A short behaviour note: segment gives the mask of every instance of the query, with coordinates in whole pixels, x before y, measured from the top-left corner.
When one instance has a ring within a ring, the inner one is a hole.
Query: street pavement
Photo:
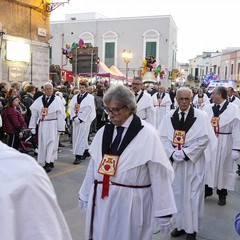
[[[89,161],[89,157],[79,165],[73,165],[74,158],[70,141],[66,135],[63,136],[61,136],[62,142],[65,146],[61,148],[58,154],[58,159],[55,163],[55,168],[48,174],[54,187],[59,203],[69,227],[73,240],[85,240],[85,216],[78,210],[78,195],[79,189],[84,179]],[[218,198],[216,194],[210,197],[205,200],[205,213],[203,227],[197,235],[197,239],[214,240],[239,240],[240,236],[235,232],[234,225],[234,219],[237,213],[240,212],[240,177],[238,176],[234,193],[230,192],[227,198],[227,203],[224,207],[217,204]],[[186,239],[186,235],[176,238],[172,238],[169,236],[165,236],[159,233],[153,235],[152,240],[181,240]]]

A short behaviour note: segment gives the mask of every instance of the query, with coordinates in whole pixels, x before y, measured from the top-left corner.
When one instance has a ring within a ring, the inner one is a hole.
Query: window
[[[109,42],[105,43],[105,63],[108,67],[112,67],[110,66],[114,65],[114,61],[115,43],[113,42]]]
[[[227,80],[227,74],[228,70],[227,66],[225,66],[225,70],[224,79]]]
[[[82,39],[83,40],[85,44],[89,44],[93,46],[94,46],[94,35],[92,33],[88,32],[84,32],[79,35],[79,39]]]
[[[108,32],[107,32],[102,35],[103,39],[103,50],[102,55],[104,59],[102,61],[109,67],[111,67],[113,65],[117,65],[117,49],[118,35],[114,32],[110,31]]]
[[[231,76],[233,73],[233,66],[235,65],[231,64]]]
[[[143,59],[149,55],[153,55],[158,63],[159,61],[159,41],[160,35],[157,31],[152,29],[147,31],[143,34],[144,39],[143,44]]]
[[[157,43],[155,42],[146,42],[146,52],[145,56],[147,57],[149,55],[154,56],[156,59],[156,49]]]

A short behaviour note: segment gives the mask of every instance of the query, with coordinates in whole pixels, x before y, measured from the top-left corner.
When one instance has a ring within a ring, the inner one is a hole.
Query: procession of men
[[[234,191],[237,177],[236,170],[240,155],[240,101],[233,88],[217,87],[212,91],[210,99],[200,87],[196,94],[188,87],[181,87],[175,90],[175,100],[161,83],[155,87],[156,92],[152,94],[144,86],[144,80],[140,77],[135,77],[130,85],[119,84],[109,86],[97,85],[104,93],[103,100],[105,125],[96,131],[93,127],[96,120],[96,104],[94,92],[88,92],[89,83],[85,80],[80,81],[74,91],[71,98],[63,104],[59,96],[54,94],[54,85],[48,81],[43,87],[43,92],[30,106],[31,115],[29,126],[32,136],[36,136],[38,147],[38,155],[36,160],[46,173],[59,171],[55,167],[54,162],[58,157],[61,134],[66,132],[67,117],[69,118],[71,133],[72,153],[75,159],[71,164],[81,166],[83,160],[89,163],[85,177],[79,191],[79,203],[80,211],[86,214],[86,224],[85,239],[108,240],[151,240],[154,233],[160,232],[165,235],[174,238],[185,236],[185,240],[197,240],[199,232],[203,226],[205,205],[210,197],[214,194],[218,199],[216,203],[219,207],[219,211],[223,211],[228,202],[229,191]]]

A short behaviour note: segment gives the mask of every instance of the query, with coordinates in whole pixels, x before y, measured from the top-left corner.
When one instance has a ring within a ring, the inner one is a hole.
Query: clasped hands
[[[172,157],[174,161],[179,162],[185,160],[185,155],[183,151],[184,150],[176,150],[172,155]]]

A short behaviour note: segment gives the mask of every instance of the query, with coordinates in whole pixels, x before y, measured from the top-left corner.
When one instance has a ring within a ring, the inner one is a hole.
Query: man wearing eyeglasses
[[[132,89],[134,93],[135,97],[135,100],[137,104],[137,116],[155,126],[156,118],[155,113],[156,115],[155,111],[152,98],[150,94],[145,90],[143,90],[143,85],[142,78],[138,77],[135,77],[133,80],[132,85]]]
[[[212,145],[212,150],[216,144],[216,139],[207,116],[206,113],[201,110],[196,109],[190,106],[192,93],[190,89],[184,87],[177,90],[176,97],[179,107],[175,110],[170,111],[163,119],[159,128],[159,132],[166,152],[173,165],[175,172],[175,178],[173,182],[173,189],[178,212],[174,216],[176,220],[176,228],[171,233],[172,238],[187,234],[186,240],[196,240],[196,235],[202,225],[202,221],[204,212],[204,191],[205,169],[205,164],[206,160],[205,156],[207,147],[210,149],[209,141]]]
[[[79,94],[73,96],[70,103],[70,116],[72,121],[73,127],[72,137],[73,149],[73,153],[75,156],[75,161],[72,163],[75,165],[80,164],[82,160],[86,159],[89,155],[88,150],[89,146],[88,145],[88,137],[90,129],[91,123],[96,117],[96,113],[94,99],[92,95],[87,92],[88,83],[83,80],[79,82],[79,87],[80,91]]]
[[[156,130],[150,125],[139,118],[136,114],[136,102],[133,94],[129,89],[122,85],[117,85],[110,88],[104,97],[104,101],[109,117],[110,123],[107,124],[97,132],[89,150],[91,157],[86,176],[79,192],[80,204],[81,209],[87,209],[87,214],[86,223],[87,229],[85,239],[124,240],[142,239],[147,240],[152,240],[153,220],[155,216],[157,226],[164,232],[169,232],[171,225],[171,215],[176,212],[175,204],[171,185],[174,174],[173,170],[163,149],[160,139]],[[147,146],[147,151],[144,149],[145,143]]]

